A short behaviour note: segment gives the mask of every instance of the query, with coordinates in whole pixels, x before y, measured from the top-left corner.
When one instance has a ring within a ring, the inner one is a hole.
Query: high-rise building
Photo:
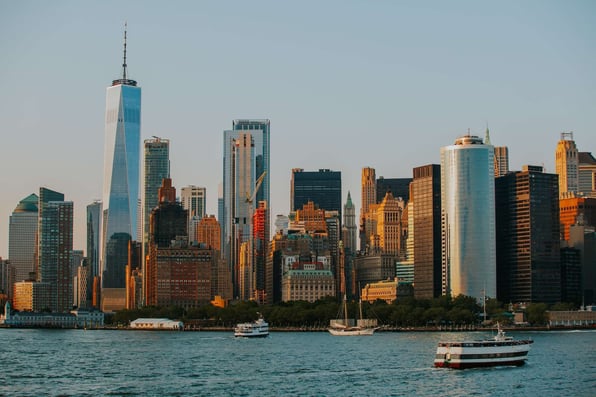
[[[188,224],[189,241],[199,241],[197,237],[196,230],[197,227],[202,218],[205,217],[206,207],[206,188],[190,185],[191,186],[182,187],[181,192],[181,203],[183,208],[188,211],[189,220],[188,218],[189,226]]]
[[[355,253],[357,250],[357,233],[356,214],[355,207],[352,201],[350,192],[348,191],[347,199],[344,205],[343,216],[343,227],[345,231],[342,237],[344,248],[346,252]]]
[[[221,250],[221,227],[214,215],[210,215],[202,218],[200,222],[198,223],[196,232],[197,236],[197,240],[196,241],[203,244],[219,253]]]
[[[100,276],[101,240],[102,204],[100,200],[97,200],[87,206],[87,251],[87,260],[90,267],[89,277],[93,279],[96,277]]]
[[[443,293],[453,296],[463,295],[475,297],[480,301],[483,296],[496,298],[495,206],[494,185],[494,146],[484,144],[481,138],[469,134],[456,139],[454,145],[441,147],[441,199],[442,221],[442,249]]]
[[[570,231],[569,246],[580,250],[581,280],[581,297],[582,305],[596,305],[596,228],[579,222],[578,224],[570,227]]]
[[[136,81],[128,78],[126,58],[126,29],[124,35],[124,53],[121,78],[113,81],[111,86],[107,88],[106,103],[105,134],[102,235],[102,288],[109,288],[111,293],[118,295],[118,300],[122,302],[122,309],[125,305],[125,268],[127,260],[128,242],[138,234],[138,218],[140,152],[141,90]],[[102,299],[112,299],[102,292]]]
[[[379,204],[384,199],[385,195],[390,191],[395,198],[401,197],[406,204],[409,200],[409,186],[413,178],[385,178],[382,176],[376,179],[376,203]]]
[[[494,146],[494,176],[495,178],[506,175],[509,171],[509,164],[508,147],[504,146],[498,147]],[[484,143],[487,145],[492,145],[490,139],[490,135],[488,126],[487,125]]]
[[[376,194],[376,183],[375,168],[366,167],[362,169],[361,182],[361,201],[360,224],[360,250],[364,251],[368,245],[368,237],[371,230],[367,230],[365,221],[370,205],[377,203]]]
[[[254,204],[263,201],[270,202],[270,120],[234,120],[232,130],[224,130],[223,161],[223,215],[220,219],[223,230],[223,243],[222,247],[224,258],[230,267],[235,292],[238,296],[238,281],[240,246],[249,240]]]
[[[413,169],[412,195],[409,202],[413,204],[412,228],[415,232],[415,237],[413,243],[414,283],[415,287],[414,292],[417,299],[429,299],[441,296],[442,290],[441,241],[441,173],[440,166],[436,164],[424,165]]]
[[[300,209],[310,201],[314,202],[318,207],[327,211],[338,211],[341,217],[341,171],[332,171],[328,169],[320,169],[317,171],[305,171],[300,168],[292,168],[291,185],[291,211],[295,211]]]
[[[573,197],[569,198],[563,198],[559,200],[560,226],[561,224],[561,240],[570,241],[570,227],[573,225],[581,225],[596,226],[596,198],[580,197]]]
[[[583,195],[596,198],[596,160],[591,152],[579,152],[578,169],[578,189]]]
[[[73,203],[64,201],[64,194],[45,188],[40,188],[39,201],[38,252],[39,264],[38,281],[46,283],[50,286],[50,301],[48,306],[52,311],[65,312],[71,310],[73,301],[72,284],[73,280],[70,269],[73,244]]]
[[[496,179],[495,185],[496,193],[497,269],[497,298],[504,302],[530,302],[555,303],[560,301],[561,296],[560,235],[559,230],[558,179],[556,174],[544,173],[541,166],[525,166],[522,171],[511,172],[504,176]]]
[[[395,198],[391,192],[387,192],[381,202],[382,203],[370,205],[366,217],[371,220],[367,222],[367,226],[371,225],[370,235],[371,239],[370,244],[372,250],[375,251],[389,254],[393,254],[397,256],[402,252],[402,229],[401,220],[404,207],[404,202],[401,197]]]
[[[561,198],[573,196],[574,194],[578,192],[579,178],[578,172],[579,166],[579,153],[574,140],[573,139],[573,132],[561,133],[561,138],[557,145],[555,153],[555,163],[556,173],[559,177],[559,193]]]
[[[269,209],[266,201],[260,201],[253,214],[252,246],[252,250],[254,254],[253,267],[253,298],[259,303],[266,303],[266,285],[267,281],[272,275],[266,273],[266,267],[267,253],[269,242],[270,229],[269,224]]]
[[[17,206],[10,217],[9,224],[9,256],[11,264],[15,269],[15,279],[18,281],[28,280],[30,277],[30,273],[36,273],[36,251],[37,253],[36,241],[38,229],[38,203],[39,197],[35,194],[31,194],[19,202]]]
[[[158,192],[162,185],[163,178],[170,178],[170,168],[169,151],[170,143],[169,139],[164,139],[157,137],[144,140],[144,161],[143,178],[142,207],[143,237],[142,241],[145,246],[148,242],[149,238],[149,217],[153,209],[158,206],[159,202],[158,197]]]
[[[2,300],[8,299],[9,301],[12,300],[13,294],[13,286],[16,281],[15,274],[16,274],[15,267],[10,264],[8,260],[4,260],[0,256],[0,295],[2,295]]]

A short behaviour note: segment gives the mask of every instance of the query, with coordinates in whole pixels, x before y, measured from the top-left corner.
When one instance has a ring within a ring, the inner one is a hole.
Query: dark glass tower
[[[291,190],[291,210],[294,211],[301,209],[310,201],[314,202],[319,208],[328,211],[337,211],[341,220],[342,211],[341,190],[341,172],[327,169],[321,169],[317,171],[305,171],[299,168],[292,169]]]
[[[410,227],[414,238],[414,274],[415,296],[419,299],[428,299],[440,296],[442,292],[441,237],[441,175],[440,166],[435,164],[418,167],[413,169],[412,195],[411,200],[413,211],[413,223]]]
[[[512,172],[495,180],[496,210],[497,280],[497,297],[501,302],[532,302],[555,303],[561,300],[560,233],[558,195],[558,175],[541,172],[543,167],[528,166],[522,171]]]

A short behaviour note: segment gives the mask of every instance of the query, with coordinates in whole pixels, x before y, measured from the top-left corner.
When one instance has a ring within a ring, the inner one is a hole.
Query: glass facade
[[[35,261],[36,245],[36,239],[38,228],[38,202],[39,198],[36,194],[32,194],[20,201],[10,217],[9,224],[9,256],[11,265],[15,267],[15,277],[16,281],[23,281],[29,279],[29,273],[36,271]]]
[[[100,275],[100,269],[99,265],[101,256],[100,234],[101,230],[102,209],[102,205],[101,201],[96,201],[87,206],[87,257],[89,265],[91,269],[90,276],[91,279]]]
[[[154,138],[144,140],[144,157],[142,205],[143,211],[142,219],[143,223],[143,243],[147,244],[149,240],[149,219],[152,209],[158,206],[159,202],[158,192],[162,184],[162,179],[170,177],[170,169],[169,150],[170,142],[168,139]]]
[[[494,146],[483,144],[482,140],[476,136],[467,135],[457,139],[455,144],[441,148],[441,196],[442,218],[442,251],[443,293],[455,296],[460,294],[474,297],[480,299],[484,296],[496,298],[496,257],[495,224],[494,165]]]
[[[294,211],[301,209],[310,201],[314,202],[319,208],[328,211],[337,211],[341,219],[342,210],[341,191],[341,171],[332,171],[328,169],[321,169],[317,171],[305,171],[302,169],[298,168],[292,170],[291,191],[291,210]]]
[[[103,204],[103,259],[102,268],[104,288],[125,288],[124,279],[124,272],[126,261],[121,259],[127,257],[127,252],[118,252],[128,246],[122,242],[132,239],[137,231],[137,209],[139,194],[140,140],[141,88],[136,86],[136,81],[124,79],[114,81],[112,86],[107,89],[105,136]]]
[[[263,173],[267,172],[253,201],[253,209],[257,207],[259,201],[270,202],[270,124],[269,120],[233,120],[233,129],[224,131],[223,158],[223,205],[221,209],[220,221],[222,226],[222,249],[224,257],[230,268],[235,289],[238,285],[238,274],[235,270],[238,264],[239,250],[241,243],[247,240],[250,235],[250,224],[252,220],[247,196],[252,194],[257,180]]]

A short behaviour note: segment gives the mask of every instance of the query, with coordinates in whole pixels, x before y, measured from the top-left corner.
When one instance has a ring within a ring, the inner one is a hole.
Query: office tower
[[[578,152],[578,190],[584,195],[589,197],[596,198],[596,160],[591,152]]]
[[[285,215],[281,214],[277,214],[276,217],[274,224],[276,229],[275,230],[275,234],[280,233],[286,235],[287,235],[288,231],[289,223],[289,217]]]
[[[338,211],[341,217],[341,172],[327,169],[320,169],[317,171],[305,171],[300,168],[292,168],[291,185],[291,211],[295,211],[302,208],[302,206],[310,201],[314,202],[319,208],[329,211]]]
[[[494,146],[483,144],[482,139],[469,134],[456,139],[455,144],[441,148],[441,191],[442,229],[442,263],[444,284],[442,293],[454,296],[463,295],[475,297],[480,300],[483,296],[496,298],[495,214],[494,181]]]
[[[91,306],[91,293],[90,288],[92,284],[91,283],[90,273],[91,267],[89,266],[87,260],[76,267],[76,274],[73,281],[73,306],[76,306],[78,308],[87,308]]]
[[[561,138],[557,145],[555,153],[555,164],[556,172],[559,176],[559,193],[561,198],[569,197],[573,197],[578,191],[579,178],[578,174],[579,162],[579,153],[574,140],[573,139],[573,132],[561,133]]]
[[[587,225],[580,220],[577,224],[570,227],[570,231],[569,246],[580,250],[581,276],[581,298],[582,306],[590,305],[591,306],[596,305],[596,227]]]
[[[305,260],[311,257],[311,243],[312,239],[307,233],[291,233],[289,234],[277,233],[270,242],[270,246],[268,251],[267,268],[267,273],[272,274],[272,278],[267,280],[266,290],[267,304],[282,302],[282,280],[284,273],[288,270],[283,259],[285,254],[290,255],[296,255]]]
[[[50,286],[50,300],[47,305],[52,311],[63,312],[69,311],[72,307],[73,296],[72,291],[72,280],[70,266],[70,260],[73,244],[73,203],[64,201],[64,194],[45,188],[40,188],[39,201],[38,252],[39,264],[38,281],[46,283]]]
[[[409,200],[409,186],[413,178],[385,178],[382,176],[376,179],[376,203],[378,204],[384,199],[385,195],[390,191],[395,198],[401,197],[406,204]]]
[[[266,201],[260,201],[253,215],[252,248],[252,252],[254,252],[253,280],[254,299],[259,303],[266,303],[266,281],[271,275],[266,273],[266,269],[267,251],[269,243],[269,218],[269,209]]]
[[[202,218],[198,224],[196,233],[197,235],[197,240],[195,240],[201,244],[204,244],[208,247],[218,252],[222,251],[221,250],[221,228],[220,224],[217,220],[214,215],[210,215]]]
[[[169,139],[164,139],[157,137],[144,140],[144,160],[142,202],[142,210],[143,236],[142,241],[145,246],[148,242],[149,236],[149,217],[153,209],[158,206],[159,202],[158,197],[158,192],[162,184],[163,178],[170,178],[170,168],[169,151],[170,143]]]
[[[11,264],[15,269],[15,279],[18,281],[28,280],[30,277],[30,273],[36,273],[36,251],[37,253],[36,241],[38,229],[38,203],[39,197],[35,194],[31,194],[19,202],[9,219],[9,249],[8,253]]]
[[[188,224],[189,241],[199,241],[196,233],[196,229],[201,219],[205,216],[206,206],[206,188],[192,185],[181,188],[181,203],[184,209],[188,211],[188,217],[189,226]]]
[[[111,87],[107,87],[106,102],[104,167],[102,237],[102,288],[110,289],[102,292],[102,299],[114,300],[108,295],[113,294],[118,296],[117,300],[121,303],[123,309],[125,304],[125,267],[127,259],[128,242],[136,236],[138,229],[137,220],[139,192],[141,97],[141,88],[137,86],[137,82],[128,78],[126,58],[126,29],[124,35],[124,53],[121,78],[113,81]]]
[[[496,178],[505,175],[509,172],[509,166],[508,147],[505,146],[499,147],[494,146],[494,177]],[[487,145],[492,145],[490,138],[489,129],[487,125],[484,143]]]
[[[13,285],[16,281],[16,270],[14,266],[12,266],[8,260],[3,260],[0,256],[0,294],[6,296],[10,302],[12,300],[13,290]]]
[[[596,226],[596,198],[580,197],[573,197],[569,198],[563,198],[559,200],[559,207],[561,231],[561,240],[570,241],[570,227],[573,225],[579,225]]]
[[[414,263],[414,294],[417,299],[432,299],[440,296],[442,292],[441,239],[441,170],[439,165],[435,164],[424,165],[413,169],[412,196],[410,201],[413,205],[412,227],[415,232],[413,255]]]
[[[376,203],[376,183],[375,168],[366,167],[362,169],[361,182],[361,201],[360,224],[360,250],[363,251],[367,248],[369,242],[368,237],[370,233],[367,229],[365,221],[370,205]]]
[[[232,130],[224,130],[223,159],[223,215],[220,219],[223,230],[223,243],[222,247],[224,258],[229,265],[236,296],[238,291],[239,254],[241,245],[249,240],[254,204],[263,201],[270,202],[270,149],[269,145],[270,133],[270,120],[234,120]]]
[[[344,226],[345,233],[342,238],[344,246],[345,251],[351,253],[355,253],[357,250],[357,229],[356,220],[355,207],[352,201],[350,192],[348,190],[347,200],[344,206],[343,214]]]
[[[401,219],[404,208],[404,203],[403,199],[394,197],[392,193],[388,191],[380,204],[371,204],[365,218],[365,223],[369,232],[369,251],[388,253],[399,255],[402,250],[402,241],[401,236],[402,230]]]
[[[499,147],[495,147],[494,170],[494,178],[500,177],[506,175],[509,171],[508,147],[504,146]]]
[[[84,258],[85,260],[84,251],[82,250],[72,250],[70,256],[70,263],[71,277],[75,277],[76,276],[78,271],[78,267],[82,265]]]
[[[142,257],[143,243],[130,240],[128,250],[128,259],[125,272],[126,294],[126,309],[135,309],[141,306],[143,302],[142,280],[142,273],[141,269],[143,264]]]
[[[578,307],[582,304],[582,293],[583,289],[582,282],[582,260],[581,262],[582,253],[580,249],[572,247],[561,247],[560,253],[561,269],[561,302],[566,302],[571,303]]]
[[[530,302],[555,303],[561,300],[560,237],[559,231],[558,180],[557,175],[544,173],[541,166],[525,166],[522,171],[512,172],[496,180],[497,280],[497,298],[503,302]]]
[[[176,202],[176,191],[170,178],[166,178],[162,180],[162,185],[159,190],[159,203],[157,207],[152,210],[150,217],[150,225],[149,242],[158,247],[169,247],[172,241],[176,240],[177,236],[187,237],[187,211],[183,209],[180,203]]]
[[[97,200],[86,206],[87,216],[87,242],[86,246],[87,258],[90,269],[89,277],[92,279],[100,275],[101,242],[101,234],[102,206],[101,201]]]

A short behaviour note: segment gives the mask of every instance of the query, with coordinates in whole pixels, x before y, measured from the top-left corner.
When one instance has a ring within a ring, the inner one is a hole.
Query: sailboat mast
[[[349,325],[348,323],[348,319],[347,302],[347,298],[345,294],[344,297],[344,314],[345,324],[343,325],[347,326]]]

